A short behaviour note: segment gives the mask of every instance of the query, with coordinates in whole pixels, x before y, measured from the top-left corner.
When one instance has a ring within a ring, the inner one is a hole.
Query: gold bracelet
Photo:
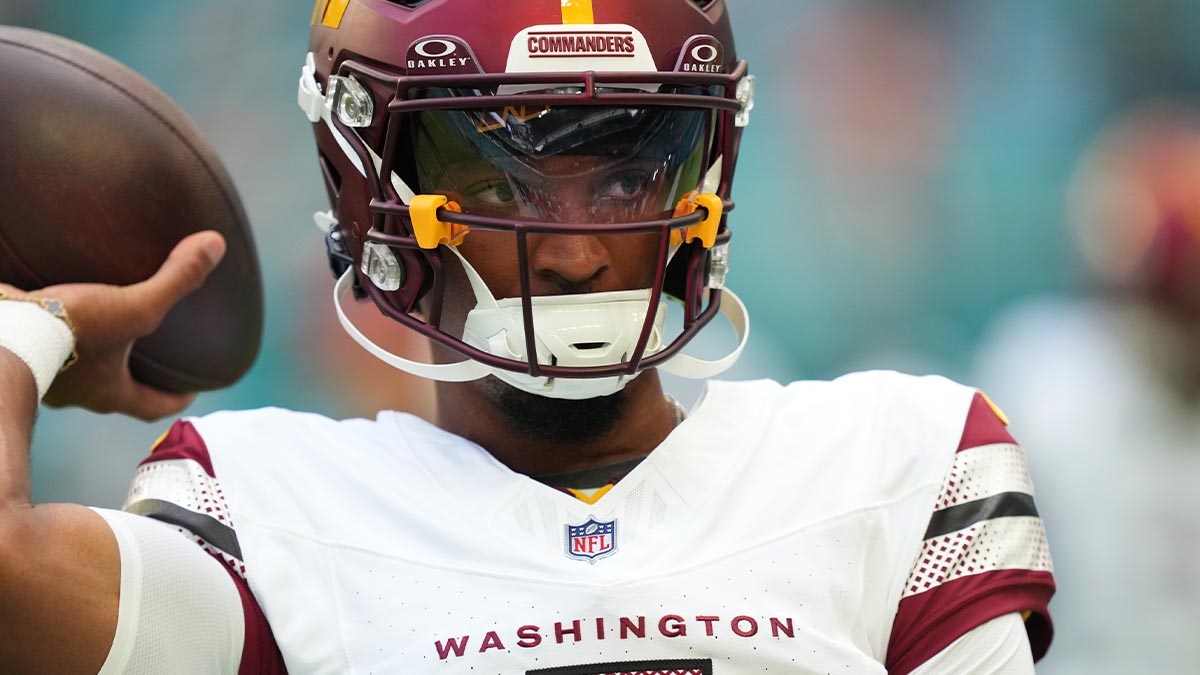
[[[74,324],[61,301],[51,298],[15,298],[10,296],[4,291],[0,289],[0,300],[34,303],[53,316],[64,322],[74,337],[76,333]],[[62,373],[75,364],[79,357],[77,349],[73,343],[71,351],[58,372]]]

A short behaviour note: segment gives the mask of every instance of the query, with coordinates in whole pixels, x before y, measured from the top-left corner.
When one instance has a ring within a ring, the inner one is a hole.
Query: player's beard
[[[544,397],[518,389],[492,376],[481,381],[482,388],[496,404],[502,415],[513,430],[533,440],[566,443],[580,443],[600,439],[612,431],[623,413],[627,399],[624,391],[601,397],[577,400]]]

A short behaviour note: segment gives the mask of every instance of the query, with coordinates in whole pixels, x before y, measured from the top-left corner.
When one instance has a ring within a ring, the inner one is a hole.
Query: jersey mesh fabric
[[[1011,613],[991,620],[971,630],[920,666],[911,671],[911,675],[1033,675],[1035,671],[1032,654],[1023,622],[1019,614]]]
[[[175,527],[147,518],[113,510],[93,509],[107,521],[117,540],[121,558],[121,584],[118,623],[111,650],[99,675],[237,675],[243,646],[244,624],[242,602],[232,579],[219,562],[179,534]]]
[[[1002,417],[981,393],[974,395],[959,446],[947,471],[923,540],[902,594],[888,647],[886,663],[890,674],[904,675],[977,625],[1012,612],[1030,612],[1025,627],[1033,657],[1040,658],[1047,650],[1053,633],[1047,606],[1054,591],[1053,568],[1042,523],[1034,503],[1033,486],[1022,450],[1008,431]]]

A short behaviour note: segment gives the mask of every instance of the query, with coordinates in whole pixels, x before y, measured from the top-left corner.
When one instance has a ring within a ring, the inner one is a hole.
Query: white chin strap
[[[650,296],[649,288],[642,290],[532,297],[537,362],[562,366],[598,366],[619,364],[633,352],[644,324]],[[424,378],[447,382],[465,382],[492,375],[519,389],[549,398],[584,399],[609,395],[621,390],[635,375],[588,378],[557,378],[537,377],[492,367],[470,359],[450,364],[423,363],[398,356],[375,344],[352,323],[341,304],[353,285],[354,271],[348,268],[335,285],[333,299],[338,318],[345,332],[368,352],[392,367]],[[462,261],[477,297],[477,306],[468,314],[463,341],[490,354],[528,363],[520,297],[496,301],[476,272],[453,247],[449,247]],[[679,353],[658,366],[663,371],[690,379],[706,379],[727,370],[737,361],[749,336],[749,319],[745,306],[731,290],[722,291],[721,311],[734,327],[739,344],[724,357],[709,361]],[[645,353],[647,357],[663,349],[663,323],[667,306],[661,303]]]
[[[634,350],[644,324],[649,303],[650,289],[531,297],[535,349],[538,363],[565,367],[609,366],[625,363]],[[450,250],[458,257],[469,279],[478,302],[465,321],[463,342],[489,353],[520,362],[529,363],[521,297],[496,300],[480,276],[454,246]],[[495,368],[493,375],[521,390],[553,398],[583,399],[609,395],[622,389],[637,374],[590,378],[547,378]],[[663,349],[662,328],[666,307],[660,303],[645,353],[649,356]]]

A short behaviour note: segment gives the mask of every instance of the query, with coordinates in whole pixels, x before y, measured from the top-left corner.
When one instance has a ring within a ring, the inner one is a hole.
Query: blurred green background
[[[735,192],[733,263],[730,282],[750,308],[755,327],[749,354],[734,377],[825,378],[864,367],[934,372],[982,385],[976,356],[999,316],[1033,297],[1075,297],[1087,292],[1079,256],[1069,236],[1065,204],[1071,175],[1090,141],[1118,114],[1146,99],[1188,99],[1200,92],[1200,4],[1192,0],[895,0],[729,0],[742,54],[758,77],[758,102],[742,150]],[[326,301],[331,283],[312,213],[326,207],[308,123],[294,103],[311,10],[308,2],[210,0],[193,3],[140,0],[6,0],[0,4],[0,22],[48,30],[93,46],[140,71],[183,106],[207,134],[237,182],[254,226],[266,280],[268,319],[264,348],[254,370],[234,388],[202,395],[187,414],[268,404],[338,415],[361,414],[374,401],[413,403],[381,384],[395,379],[388,368],[355,366]],[[1183,511],[1185,549],[1150,551],[1134,526],[1098,521],[1085,542],[1070,536],[1090,514],[1046,513],[1046,505],[1095,498],[1077,491],[1067,459],[1056,461],[1053,448],[1029,447],[1040,495],[1061,495],[1043,502],[1063,592],[1054,606],[1060,637],[1039,673],[1200,673],[1195,639],[1200,626],[1196,558],[1198,513]],[[43,411],[33,451],[36,499],[119,506],[133,469],[169,421],[149,424],[77,411]],[[1182,571],[1172,584],[1145,590],[1130,578],[1163,580],[1157,569],[1116,569],[1116,578],[1082,574],[1095,559],[1119,548],[1162,557]],[[356,387],[382,389],[360,401],[326,384],[350,372]],[[1200,455],[1197,434],[1183,436],[1181,456]],[[1132,607],[1106,592],[1119,585],[1137,599]],[[1168,596],[1183,606],[1167,616],[1155,598]],[[680,384],[681,398],[696,392]]]

